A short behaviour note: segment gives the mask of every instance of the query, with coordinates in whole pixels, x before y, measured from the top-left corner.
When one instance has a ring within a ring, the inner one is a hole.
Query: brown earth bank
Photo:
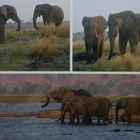
[[[41,96],[40,94],[40,96],[36,95],[37,96],[33,95],[35,96],[31,95],[4,95],[0,96],[0,103],[16,103],[14,104],[19,103],[34,103],[41,102],[39,101],[43,98],[45,98],[45,96]]]
[[[58,119],[60,116],[60,110],[47,110],[49,111],[34,112],[21,112],[13,113],[7,114],[9,113],[5,114],[0,114],[0,118],[13,117],[30,117],[43,118]],[[133,115],[132,118],[132,122],[136,122],[140,123],[140,116],[137,116]],[[115,117],[114,108],[111,115],[111,113],[110,111],[109,117],[110,119],[115,121]],[[67,120],[69,116],[68,117],[68,113],[66,116]]]
[[[58,119],[60,116],[60,110],[46,110],[48,111],[34,112],[24,112],[8,113],[0,113],[0,118],[3,117],[30,117],[45,118]],[[39,103],[41,100],[46,98],[46,96],[40,95],[41,96],[25,95],[13,95],[15,96],[11,95],[12,96],[8,95],[4,95],[0,96],[0,103],[5,103],[9,104],[10,103],[14,104],[19,103]],[[108,97],[111,101],[113,106],[112,109],[112,111],[110,110],[109,118],[113,120],[115,120],[115,104],[116,100],[120,99],[121,98],[123,97],[121,96],[108,96],[107,99]],[[137,116],[133,115],[132,117],[132,121],[135,122],[140,122],[140,116]],[[124,112],[122,111],[120,111],[119,114],[120,115]],[[70,117],[67,114],[66,118]],[[53,100],[50,102],[54,102]]]

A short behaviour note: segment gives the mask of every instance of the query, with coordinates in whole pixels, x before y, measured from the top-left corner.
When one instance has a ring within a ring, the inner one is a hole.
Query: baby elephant
[[[99,58],[102,56],[102,52],[104,43],[104,34],[105,30],[107,27],[107,22],[105,18],[101,16],[91,17],[87,17],[85,16],[82,21],[82,24],[84,29],[85,39],[86,55],[87,64],[91,63],[92,61],[92,57],[93,59],[94,64],[98,59]],[[92,50],[93,52],[93,57],[91,54]]]

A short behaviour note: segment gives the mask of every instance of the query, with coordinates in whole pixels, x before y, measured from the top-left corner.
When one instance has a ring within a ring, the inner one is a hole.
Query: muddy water
[[[23,117],[21,118],[0,118],[0,140],[18,140],[22,139],[31,140],[79,140],[139,140],[140,138],[140,124],[135,123],[131,125],[123,124],[117,124],[119,125],[113,124],[104,126],[102,125],[99,126],[95,125],[84,126],[80,125],[68,125],[67,123],[63,125],[59,123],[56,123],[55,120],[49,119],[44,118],[44,119],[40,118],[30,117]],[[13,112],[18,110],[25,111],[36,111],[41,110],[38,104],[18,104],[15,108],[15,105],[6,106],[2,103],[0,106],[0,112]],[[54,105],[50,106],[50,108],[54,107]],[[11,109],[7,110],[5,110],[9,108]],[[30,110],[29,108],[30,105]]]

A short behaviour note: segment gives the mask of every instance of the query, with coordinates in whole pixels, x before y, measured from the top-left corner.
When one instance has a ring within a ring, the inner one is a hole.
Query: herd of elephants
[[[115,55],[114,50],[115,42],[115,38],[118,32],[119,34],[119,43],[120,55],[124,55],[126,51],[126,47],[128,40],[130,45],[131,51],[132,54],[136,54],[139,53],[138,48],[138,44],[140,37],[140,14],[132,12],[133,11],[127,10],[129,11],[124,11],[119,13],[111,14],[110,15],[109,14],[108,21],[102,16],[88,17],[83,17],[82,23],[84,30],[85,37],[86,54],[86,58],[87,64],[90,63],[94,63],[101,57],[103,52],[104,38],[104,33],[108,25],[109,28],[108,35],[110,42],[110,50],[108,58],[108,60],[112,59],[110,58]],[[49,4],[40,4],[35,7],[33,15],[33,22],[34,28],[38,29],[38,28],[36,24],[36,20],[38,16],[42,16],[43,18],[43,23],[46,24],[54,23],[56,27],[57,26],[60,26],[63,21],[64,17],[64,13],[62,8],[58,6],[53,6]],[[8,5],[4,5],[0,7],[0,43],[4,42],[4,39],[5,25],[8,19],[10,18],[16,22],[17,22],[18,26],[17,31],[21,30],[20,29],[21,21],[17,14],[15,7]],[[92,53],[93,51],[93,55],[92,57]]]
[[[61,109],[61,113],[60,118],[56,121],[61,121],[61,123],[64,123],[64,120],[67,112],[69,115],[69,123],[71,124],[75,123],[75,120],[77,120],[77,123],[86,124],[92,124],[93,119],[96,118],[97,118],[97,124],[100,124],[101,122],[100,121],[102,120],[102,124],[112,123],[112,107],[112,103],[108,98],[99,96],[92,96],[92,95],[89,91],[84,89],[76,90],[71,89],[63,87],[59,87],[49,92],[47,96],[46,95],[45,104],[43,98],[43,105],[40,107],[44,107],[48,105],[50,101],[50,99],[52,99],[60,103],[62,103]],[[140,107],[139,109],[140,103],[140,97],[124,97],[122,98],[117,100],[115,106],[115,110],[116,122],[117,125],[118,121],[118,120],[123,122],[127,121],[129,124],[131,123],[132,115],[140,115]],[[119,116],[119,110],[124,110],[123,114]],[[111,114],[109,118],[109,111],[110,113]]]
[[[55,5],[55,6],[48,4],[39,4],[35,6],[33,16],[33,24],[35,29],[38,29],[36,22],[37,17],[43,16],[41,17],[43,17],[43,21],[44,25],[47,24],[49,24],[54,23],[56,27],[57,26],[60,26],[63,21],[64,17],[63,9],[60,7]],[[0,8],[0,43],[3,43],[4,41],[5,25],[8,19],[11,19],[17,23],[18,25],[17,31],[20,31],[20,27],[22,23],[20,18],[19,18],[17,13],[16,8],[10,5],[2,5]]]

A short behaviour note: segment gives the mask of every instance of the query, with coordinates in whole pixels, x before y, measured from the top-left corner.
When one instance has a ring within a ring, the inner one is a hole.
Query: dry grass
[[[119,56],[113,61],[112,68],[113,71],[133,71],[134,68],[135,58],[134,56],[128,53],[123,56]]]
[[[46,96],[39,96],[35,95],[37,96],[33,95],[35,96],[31,95],[1,95],[0,98],[0,103],[16,103],[14,104],[19,103],[27,103],[40,102],[40,101],[42,98],[46,98]]]
[[[62,37],[66,38],[70,36],[70,29],[69,24],[62,24],[61,26],[57,27],[55,27],[52,23],[49,27],[48,25],[42,27],[40,30],[40,38],[44,37],[48,37],[53,36]]]
[[[130,54],[130,49],[129,44],[128,44],[126,52],[127,52],[124,56],[120,56],[119,53],[118,40],[115,45],[114,51],[116,54],[116,56],[112,57],[111,60],[108,60],[109,50],[109,41],[105,41],[103,51],[103,56],[99,59],[98,60],[95,64],[90,64],[86,65],[86,61],[85,46],[84,41],[75,41],[73,47],[73,57],[74,63],[73,70],[76,71],[140,71],[140,58],[139,54],[135,55],[135,56]]]
[[[45,38],[38,38],[36,41],[36,49],[35,50],[36,54],[43,56],[52,57],[56,55],[57,55],[58,51],[58,45],[57,47],[58,43],[57,45],[58,39],[54,36],[47,38],[43,37]]]
[[[0,51],[0,62],[1,68],[0,66],[0,71],[28,71],[32,70],[37,71],[35,70],[44,71],[50,71],[65,70],[65,71],[69,70],[69,53],[68,55],[69,49],[69,23],[65,24],[65,23],[61,26],[55,29],[53,26],[47,27],[43,27],[39,30],[32,29],[23,29],[19,32],[16,31],[12,29],[13,30],[6,30],[6,39],[4,44],[1,44]],[[62,61],[64,61],[65,60],[64,64]],[[38,60],[39,57],[39,62]]]

